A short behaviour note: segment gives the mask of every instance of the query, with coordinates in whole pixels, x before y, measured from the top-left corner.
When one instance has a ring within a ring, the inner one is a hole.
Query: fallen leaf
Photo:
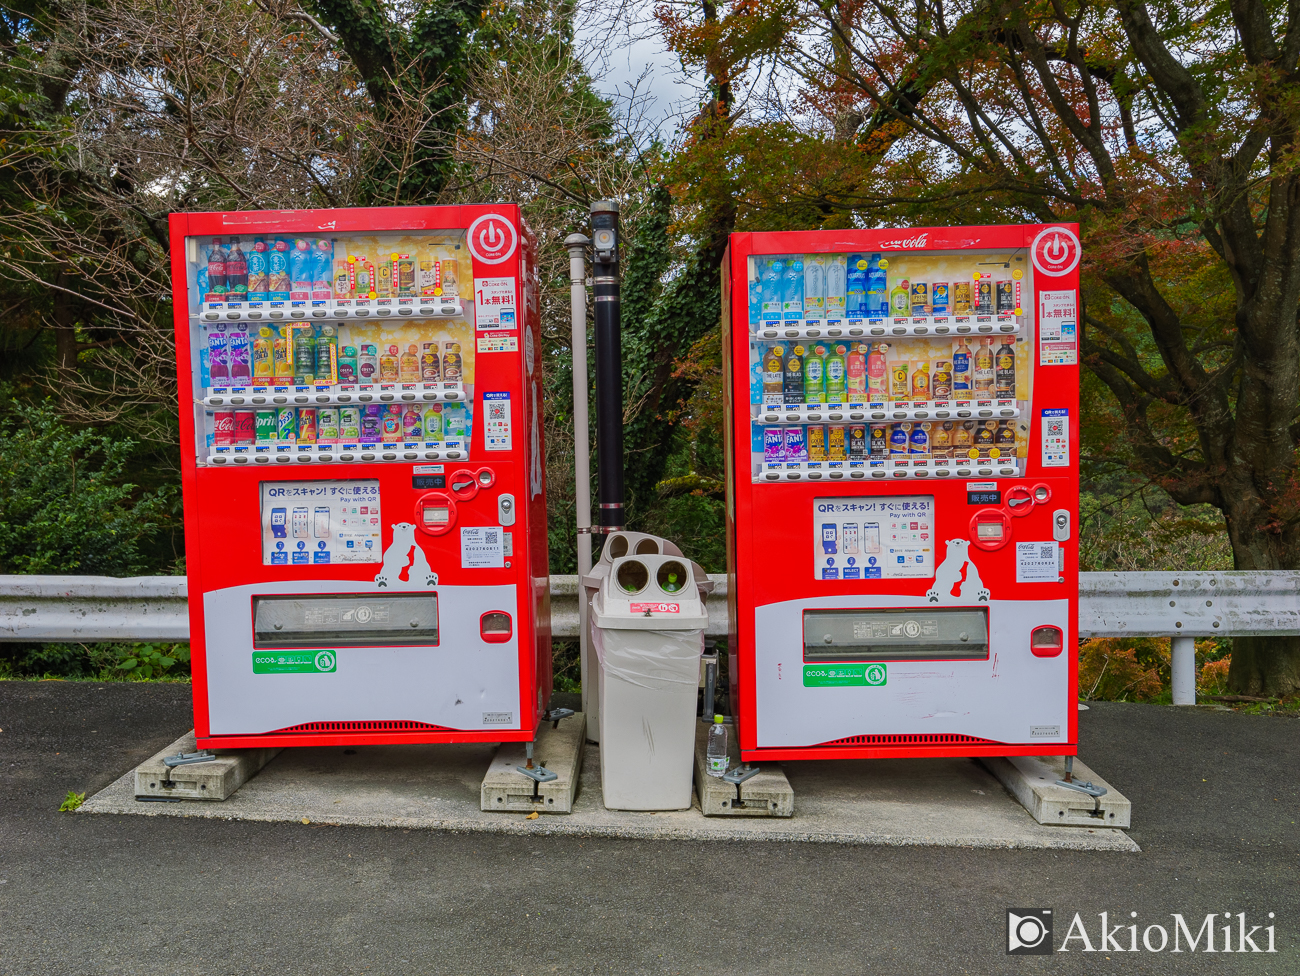
[[[539,818],[539,812],[535,811],[527,815],[525,819],[531,820],[535,820]]]
[[[310,824],[310,820],[308,818],[304,817],[301,821],[302,824],[307,825],[305,824]]]

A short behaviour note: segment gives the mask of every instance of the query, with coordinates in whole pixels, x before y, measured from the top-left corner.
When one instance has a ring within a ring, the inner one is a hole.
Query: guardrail
[[[1164,636],[1172,637],[1172,688],[1174,704],[1195,704],[1195,638],[1211,636],[1269,636],[1300,635],[1300,571],[1180,573],[1130,572],[1080,574],[1079,634],[1085,637]],[[0,641],[52,642],[139,641],[182,641],[190,637],[185,577],[0,576]],[[562,638],[577,638],[579,588],[577,576],[552,576],[551,586],[552,635]],[[716,586],[708,598],[709,637],[726,636],[728,619],[726,575],[710,575]]]

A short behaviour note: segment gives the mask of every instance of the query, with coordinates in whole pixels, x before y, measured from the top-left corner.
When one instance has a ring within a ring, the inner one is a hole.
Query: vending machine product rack
[[[731,687],[744,760],[916,755],[1073,754],[1076,740],[1074,637],[1077,631],[1078,236],[1072,225],[733,234],[724,269],[724,354],[727,414],[729,598],[732,602]]]
[[[551,679],[544,462],[541,428],[541,349],[535,240],[514,205],[172,214],[171,223],[196,732],[200,747],[531,740],[550,696]]]

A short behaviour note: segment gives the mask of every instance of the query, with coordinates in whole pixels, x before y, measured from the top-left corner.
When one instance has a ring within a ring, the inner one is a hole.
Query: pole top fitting
[[[580,233],[575,233],[567,236],[564,242],[567,248],[571,249],[587,246],[590,242],[589,238],[585,235]]]
[[[619,205],[617,201],[613,200],[597,200],[590,203],[590,213],[597,213],[604,212],[619,213]]]

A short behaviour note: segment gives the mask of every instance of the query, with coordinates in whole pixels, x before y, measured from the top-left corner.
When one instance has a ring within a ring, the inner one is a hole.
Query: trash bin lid
[[[704,630],[708,622],[707,610],[690,561],[678,556],[646,554],[622,557],[613,561],[608,574],[603,578],[593,603],[593,613],[596,626],[606,629],[639,630]]]

